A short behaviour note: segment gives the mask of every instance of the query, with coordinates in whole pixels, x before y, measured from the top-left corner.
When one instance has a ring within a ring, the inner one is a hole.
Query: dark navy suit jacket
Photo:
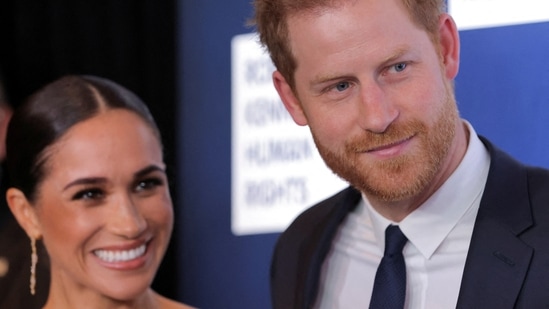
[[[466,309],[549,308],[549,170],[526,166],[516,161],[481,137],[490,154],[491,162],[487,181],[476,220],[463,274],[457,307]],[[312,308],[317,296],[321,267],[331,247],[333,238],[347,214],[355,208],[361,198],[361,193],[350,187],[329,198],[303,212],[279,238],[276,245],[271,266],[271,296],[274,309]]]

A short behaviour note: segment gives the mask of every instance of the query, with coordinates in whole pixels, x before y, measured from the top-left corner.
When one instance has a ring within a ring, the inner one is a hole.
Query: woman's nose
[[[116,200],[109,221],[109,229],[114,233],[120,236],[130,239],[135,238],[142,234],[145,230],[147,226],[147,222],[140,212],[139,207],[137,207],[130,196],[126,196]]]

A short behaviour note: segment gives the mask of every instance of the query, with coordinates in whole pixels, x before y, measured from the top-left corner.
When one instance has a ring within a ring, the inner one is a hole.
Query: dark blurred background
[[[92,74],[112,79],[136,93],[148,104],[163,134],[166,158],[170,173],[174,206],[177,202],[173,187],[175,181],[175,110],[176,106],[175,75],[175,26],[176,0],[147,1],[125,0],[96,0],[92,1],[50,0],[37,1],[25,0],[2,0],[0,11],[0,69],[3,73],[6,90],[10,102],[15,108],[35,90],[65,74]],[[158,292],[175,299],[178,289],[176,277],[178,273],[176,259],[177,223],[169,249],[153,285]]]

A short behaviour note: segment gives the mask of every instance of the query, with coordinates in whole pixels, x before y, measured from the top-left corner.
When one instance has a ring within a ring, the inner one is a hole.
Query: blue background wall
[[[270,258],[276,235],[243,236],[237,237],[232,235],[230,225],[231,213],[231,79],[231,39],[234,35],[251,32],[245,27],[246,19],[253,15],[249,0],[220,1],[216,0],[180,1],[179,14],[179,98],[179,165],[177,190],[178,202],[185,206],[177,219],[180,233],[180,257],[181,299],[200,308],[228,309],[233,308],[269,308],[268,287],[268,270]]]
[[[201,308],[226,309],[234,308],[245,309],[270,308],[268,289],[268,269],[272,250],[277,234],[235,237],[230,230],[231,174],[231,69],[230,45],[232,36],[252,31],[244,26],[247,18],[252,15],[250,0],[215,1],[211,0],[179,0],[179,66],[178,155],[180,159],[176,189],[179,203],[184,206],[177,219],[179,227],[180,299]],[[536,24],[467,31],[462,32],[462,60],[460,73],[456,81],[457,97],[462,115],[471,121],[479,133],[489,138],[499,146],[525,162],[549,167],[549,142],[546,137],[549,130],[549,63],[546,58],[549,53],[549,23]]]
[[[549,167],[549,22],[465,31],[460,32],[462,42],[461,67],[456,82],[457,100],[463,117],[472,122],[478,133],[487,137],[521,161],[527,163]]]

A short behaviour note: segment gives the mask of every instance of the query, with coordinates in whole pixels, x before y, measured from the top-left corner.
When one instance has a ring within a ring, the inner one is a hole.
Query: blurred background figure
[[[31,248],[29,244],[29,239],[17,223],[7,206],[5,197],[8,179],[5,163],[6,150],[5,145],[7,126],[12,114],[12,110],[4,84],[3,76],[0,71],[0,195],[0,308],[41,308],[45,302],[47,296],[49,284],[49,263],[41,242],[37,243],[38,256],[41,261],[36,270],[38,279],[36,293],[31,296],[29,292],[29,285],[31,258]]]

